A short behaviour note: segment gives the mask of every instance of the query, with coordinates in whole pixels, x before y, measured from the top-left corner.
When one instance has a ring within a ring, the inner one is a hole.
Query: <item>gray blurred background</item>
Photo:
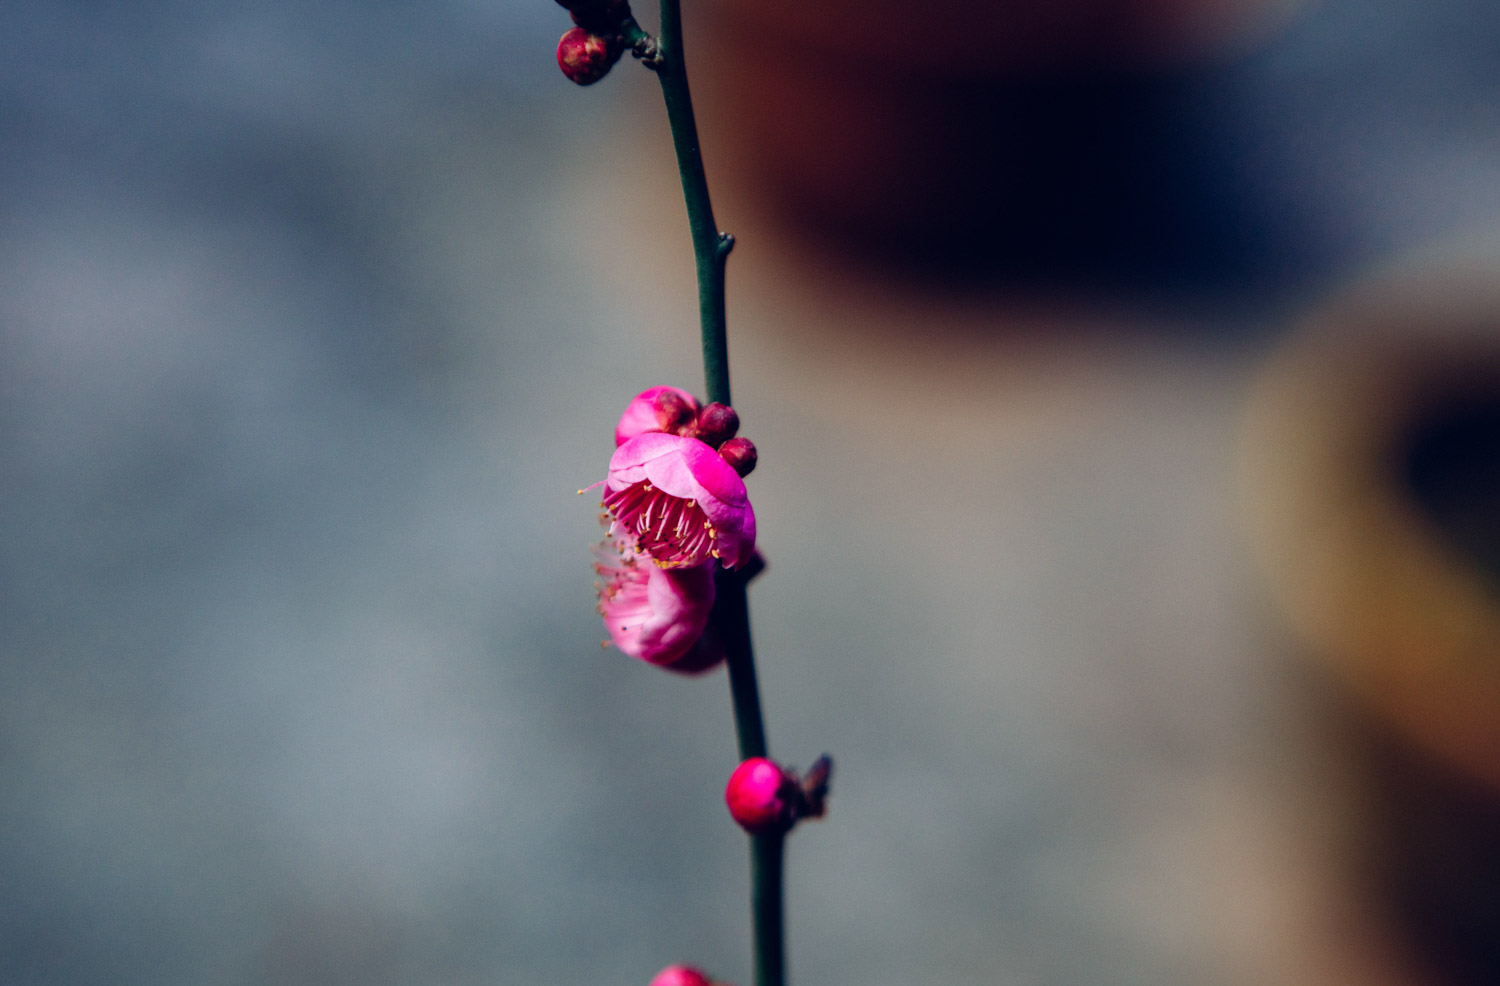
[[[0,4],[0,984],[643,984],[669,961],[691,961],[743,985],[749,977],[746,853],[719,800],[735,755],[724,674],[679,679],[600,648],[589,567],[596,505],[573,491],[602,476],[615,417],[634,393],[660,382],[701,390],[690,257],[655,80],[628,60],[587,91],[561,78],[552,51],[568,19],[552,2],[58,3]],[[1293,656],[1237,540],[1232,461],[1247,380],[1297,312],[1370,262],[1500,216],[1500,14],[1492,0],[1326,0],[1254,46],[1191,66],[1124,76],[1054,75],[1020,118],[1023,138],[1052,134],[1058,114],[1087,112],[1096,136],[1039,150],[1005,232],[957,241],[965,263],[931,262],[950,229],[861,233],[713,155],[736,121],[716,114],[735,82],[704,66],[704,137],[722,225],[741,237],[729,271],[736,402],[762,463],[750,482],[769,566],[751,598],[773,753],[801,765],[828,749],[838,760],[831,817],[797,832],[790,851],[791,970],[797,983],[1130,986],[1422,982],[1348,862],[1359,840],[1339,745],[1327,736],[1322,683]]]

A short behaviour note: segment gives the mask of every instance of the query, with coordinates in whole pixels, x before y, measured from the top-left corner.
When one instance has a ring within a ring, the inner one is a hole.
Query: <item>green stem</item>
[[[756,568],[743,572],[719,571],[713,618],[726,650],[739,751],[742,760],[767,754],[767,750],[751,644],[746,587]],[[783,878],[784,831],[751,836],[750,840],[755,986],[785,986]]]
[[[730,386],[726,328],[725,265],[734,240],[719,231],[713,214],[682,51],[680,0],[660,0],[660,28],[657,40],[656,68],[664,97],[685,200],[696,263],[702,343],[708,401],[732,405]]]
[[[750,634],[747,592],[748,579],[743,573],[720,570],[717,577],[715,607],[712,616],[726,652],[740,760],[768,755]]]
[[[680,174],[696,263],[702,345],[708,401],[732,405],[726,329],[725,266],[735,240],[719,231],[713,215],[684,61],[679,0],[660,0],[660,28],[650,57],[662,89]],[[740,572],[719,572],[714,620],[726,650],[739,753],[742,760],[768,753],[751,643],[746,587],[752,568]],[[775,833],[750,837],[755,986],[785,986],[783,883],[784,833]],[[632,45],[645,39],[634,23],[627,27],[626,38]]]

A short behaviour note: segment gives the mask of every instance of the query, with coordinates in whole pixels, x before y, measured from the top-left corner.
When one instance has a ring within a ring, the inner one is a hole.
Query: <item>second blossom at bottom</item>
[[[678,568],[661,568],[636,550],[630,539],[622,536],[616,524],[595,551],[599,612],[614,644],[627,655],[678,672],[695,673],[709,669],[723,660],[722,651],[703,639],[715,598],[714,562]]]

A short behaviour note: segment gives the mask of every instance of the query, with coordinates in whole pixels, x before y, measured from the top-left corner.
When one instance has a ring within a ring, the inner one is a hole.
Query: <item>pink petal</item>
[[[605,626],[616,646],[624,653],[653,664],[664,665],[685,659],[703,633],[715,598],[712,563],[670,570],[661,569],[636,554],[612,527],[610,538],[595,551],[601,562],[596,569],[605,581],[601,586],[600,610]]]
[[[618,490],[646,479],[645,464],[656,458],[678,452],[683,444],[697,440],[659,432],[648,432],[636,436],[617,448],[610,461],[606,487],[611,490]]]
[[[669,664],[683,657],[702,635],[715,595],[711,563],[687,568],[665,569],[649,566],[645,593],[654,613],[641,629],[639,658],[652,664]]]

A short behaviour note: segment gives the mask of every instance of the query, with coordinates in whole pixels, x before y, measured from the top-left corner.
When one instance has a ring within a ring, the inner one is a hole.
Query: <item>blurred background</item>
[[[1382,486],[1403,448],[1435,514],[1476,481],[1441,464],[1496,462],[1494,384],[1465,386],[1467,418],[1423,444],[1422,400],[1388,401],[1420,356],[1428,303],[1465,330],[1451,369],[1493,362],[1499,304],[1482,300],[1460,317],[1419,291],[1354,308],[1330,302],[1432,242],[1462,236],[1479,285],[1500,203],[1500,9],[1491,0],[897,5],[687,2],[690,57],[719,222],[740,238],[728,271],[736,405],[762,459],[750,481],[769,567],[751,596],[772,753],[802,766],[827,749],[838,761],[830,818],[797,831],[789,853],[790,970],[800,984],[979,983],[1079,986],[1494,982],[1499,903],[1492,705],[1435,739],[1387,694],[1419,694],[1414,673],[1363,674],[1359,655],[1405,631],[1345,643],[1319,615],[1354,594],[1335,577],[1299,583],[1308,528],[1350,499],[1342,451],[1366,436],[1360,481]],[[596,503],[573,492],[603,475],[615,418],[634,393],[660,382],[701,390],[691,255],[656,81],[628,59],[590,90],[566,82],[552,54],[568,16],[552,2],[58,3],[0,6],[0,984],[337,984],[640,983],[676,960],[749,981],[747,871],[743,840],[719,800],[735,755],[724,674],[680,679],[600,648],[589,567]],[[1364,328],[1361,311],[1416,339],[1352,384],[1343,375]],[[1494,586],[1467,582],[1469,657],[1493,658]],[[1477,661],[1457,695],[1491,696],[1500,662]],[[1453,394],[1435,370],[1421,395]]]

